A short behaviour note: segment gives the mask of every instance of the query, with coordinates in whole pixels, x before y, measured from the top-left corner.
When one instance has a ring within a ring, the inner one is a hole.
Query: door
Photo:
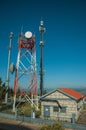
[[[48,105],[44,106],[44,117],[50,117],[50,106],[46,106]]]
[[[75,123],[75,115],[76,117],[75,113],[72,113],[72,123]]]

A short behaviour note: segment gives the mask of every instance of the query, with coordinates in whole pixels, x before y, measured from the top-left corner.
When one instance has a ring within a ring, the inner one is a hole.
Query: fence
[[[31,123],[45,124],[52,124],[57,122],[55,121],[44,119],[37,118],[25,117],[24,115],[20,116],[17,116],[9,114],[0,113],[0,117],[9,118],[9,119],[18,120]],[[76,130],[86,130],[86,125],[75,124],[75,123],[62,122],[62,123],[66,128],[70,128]]]

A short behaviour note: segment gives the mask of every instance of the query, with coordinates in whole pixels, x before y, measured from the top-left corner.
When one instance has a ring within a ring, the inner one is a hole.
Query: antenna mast
[[[43,73],[44,75],[43,68],[43,52],[44,42],[43,37],[45,30],[43,20],[41,20],[40,23],[39,27],[40,37],[40,45],[39,43],[40,47],[40,94],[42,97],[43,93],[43,88],[44,90],[43,83]]]
[[[10,41],[8,49],[9,50],[8,55],[8,65],[7,70],[6,83],[5,82],[6,88],[5,101],[6,104],[8,101],[8,93],[9,81],[9,75],[10,63],[10,57],[12,46],[12,44],[13,32],[11,32],[10,35],[9,39],[10,37]]]

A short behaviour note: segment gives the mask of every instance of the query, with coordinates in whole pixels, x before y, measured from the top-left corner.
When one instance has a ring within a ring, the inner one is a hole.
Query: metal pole
[[[10,42],[8,50],[9,50],[8,55],[8,65],[7,70],[6,83],[5,82],[6,88],[5,101],[6,104],[8,101],[8,93],[9,81],[9,75],[10,63],[10,56],[12,47],[11,43],[12,44],[13,33],[11,31],[10,36]]]
[[[44,25],[42,20],[41,19],[39,28],[40,36],[40,94],[42,97],[43,93],[43,88],[44,90],[43,83],[43,73],[44,75],[43,68],[43,48],[44,46],[43,35],[45,31]]]

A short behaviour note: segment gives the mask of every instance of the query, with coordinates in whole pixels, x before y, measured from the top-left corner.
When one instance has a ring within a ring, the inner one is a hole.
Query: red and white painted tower
[[[36,47],[35,36],[31,34],[33,33],[29,32],[24,33],[26,34],[21,33],[21,34],[18,41],[18,53],[16,67],[15,73],[14,86],[14,96],[13,111],[15,111],[16,105],[15,107],[16,101],[16,94],[18,89],[20,89],[21,93],[21,97],[25,97],[27,101],[28,100],[31,104],[32,105],[38,106],[36,105],[38,104],[34,104],[37,103],[37,102],[34,103],[33,98],[33,97],[37,97],[38,91],[37,77],[36,74]],[[28,93],[32,94],[31,95],[31,99],[30,97],[29,95],[28,97]]]

